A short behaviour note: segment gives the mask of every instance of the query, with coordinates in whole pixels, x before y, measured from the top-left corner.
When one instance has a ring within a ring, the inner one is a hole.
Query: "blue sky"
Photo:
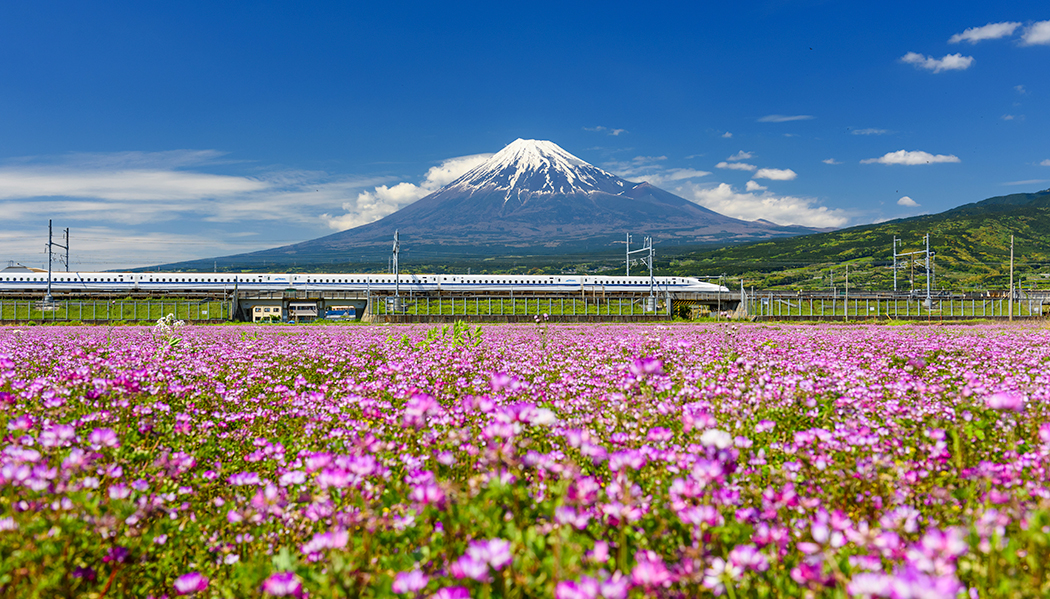
[[[644,179],[727,215],[817,226],[845,226],[938,211],[987,197],[1050,188],[1050,10],[1045,3],[776,1],[748,3],[533,3],[159,2],[95,3],[10,0],[0,5],[0,215],[0,259],[43,265],[47,218],[72,231],[74,269],[117,268],[236,253],[309,239],[374,220],[423,196],[518,137],[551,140],[583,159],[632,180]]]

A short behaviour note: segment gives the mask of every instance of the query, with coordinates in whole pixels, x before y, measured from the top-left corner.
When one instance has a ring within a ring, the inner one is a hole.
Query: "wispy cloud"
[[[723,161],[716,164],[716,168],[722,169],[735,170],[747,171],[751,172],[756,170],[757,166],[751,164],[740,162],[727,162]]]
[[[823,163],[831,165],[838,165],[843,163],[839,161],[837,161],[833,158],[830,158],[822,160]]]
[[[811,120],[815,118],[813,115],[790,115],[770,114],[757,119],[757,122],[761,122],[776,123],[796,121]]]
[[[923,151],[912,151],[901,150],[888,153],[880,157],[861,160],[861,164],[870,164],[874,163],[890,165],[920,165],[936,163],[957,163],[961,161],[956,155],[936,155]]]
[[[919,69],[923,69],[938,73],[951,70],[964,70],[970,67],[974,62],[974,58],[970,56],[964,56],[958,53],[947,55],[940,59],[913,52],[909,52],[900,59],[901,62],[912,65]]]
[[[178,260],[188,260],[255,251],[299,240],[278,238],[271,235],[256,235],[251,233],[231,234],[227,231],[203,229],[193,234],[184,234],[154,231],[130,230],[106,226],[82,226],[74,229],[71,238],[72,249],[70,271],[94,271],[118,268],[136,268]],[[42,230],[0,230],[0,256],[30,266],[46,266],[46,253],[38,251],[27,251],[27,248],[38,248],[42,237],[46,239],[46,223]]]
[[[765,179],[781,181],[786,181],[793,180],[797,177],[797,173],[790,169],[784,169],[762,168],[757,171],[753,176],[754,179]]]
[[[1041,161],[1039,164],[1042,166],[1050,166],[1050,159],[1048,159]]]
[[[914,200],[908,196],[902,196],[896,203],[899,205],[907,207],[919,207],[920,205]]]
[[[722,136],[724,138],[732,138],[733,136],[733,134],[732,133],[727,131],[728,132],[723,133]]]
[[[947,42],[953,44],[965,41],[974,44],[984,40],[997,39],[1013,35],[1014,31],[1023,24],[1019,22],[1000,22],[998,23],[989,23],[980,27],[967,28],[964,32],[953,35]]]
[[[747,160],[753,158],[753,153],[740,150],[735,154],[727,158],[728,161],[736,161]]]
[[[266,189],[267,183],[255,178],[211,174],[181,169],[191,166],[198,166],[222,155],[213,151],[174,151],[153,153],[127,152],[108,154],[73,154],[53,159],[30,158],[12,161],[0,167],[0,200],[51,197],[85,198],[122,201],[176,201],[226,197]]]
[[[586,127],[582,128],[586,131],[595,132],[607,132],[608,135],[613,136],[618,136],[628,132],[624,129],[609,128],[602,126],[597,126],[595,127]]]
[[[851,134],[856,135],[885,135],[890,133],[887,129],[869,128],[865,128],[863,129],[855,129],[851,130]]]
[[[1026,28],[1022,34],[1021,41],[1023,45],[1045,45],[1050,44],[1050,20],[1034,23]]]
[[[729,184],[722,183],[712,186],[703,186],[693,183],[689,183],[674,189],[676,193],[707,208],[732,217],[750,220],[763,219],[783,225],[797,225],[817,227],[842,227],[850,221],[846,211],[820,206],[817,199],[800,197],[779,195],[760,190],[754,186],[744,193],[737,191]]]
[[[628,161],[615,161],[604,163],[603,168],[627,180],[639,182],[647,182],[661,188],[670,183],[709,176],[711,172],[687,168],[667,168],[662,164],[667,160],[667,156],[638,156]]]
[[[1005,182],[1001,185],[1012,186],[1033,185],[1045,183],[1050,181],[1050,179],[1030,179],[1028,180],[1021,180],[1019,181]]]
[[[1015,91],[1022,95],[1026,95],[1027,91],[1024,85],[1017,85],[1013,87]]]

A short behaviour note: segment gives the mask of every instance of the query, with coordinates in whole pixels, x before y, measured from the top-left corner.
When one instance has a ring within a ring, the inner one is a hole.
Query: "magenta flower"
[[[429,598],[431,599],[470,599],[470,594],[467,588],[459,586],[455,586],[453,587],[444,587],[440,589]]]
[[[597,599],[599,595],[600,589],[598,581],[594,579],[584,575],[579,582],[570,580],[562,581],[557,584],[555,588],[555,599]]]
[[[419,428],[425,425],[427,416],[436,414],[440,411],[440,407],[435,398],[429,395],[421,393],[416,393],[407,401],[404,409],[402,425],[406,428]]]
[[[96,428],[89,435],[88,440],[93,449],[110,448],[120,448],[119,438],[113,430],[109,428]]]
[[[636,555],[636,565],[631,573],[631,578],[634,585],[649,588],[661,586],[669,586],[674,579],[662,560],[653,550],[639,551]]]
[[[264,581],[261,588],[263,592],[273,596],[290,596],[298,598],[303,597],[303,591],[301,582],[294,572],[287,571],[273,574]]]
[[[417,569],[409,572],[400,572],[396,574],[395,579],[392,584],[392,592],[399,594],[415,593],[425,588],[429,581],[429,577],[421,571]]]
[[[414,486],[411,490],[409,495],[411,500],[422,505],[429,505],[433,504],[439,506],[445,502],[445,493],[437,484],[432,481],[425,481],[418,485]]]
[[[190,595],[206,589],[209,584],[208,578],[197,572],[190,572],[179,577],[174,581],[173,585],[177,595]]]
[[[630,369],[631,374],[636,378],[642,378],[649,375],[663,374],[663,361],[657,358],[649,357],[643,357],[637,359],[631,364]]]
[[[1011,392],[998,392],[986,398],[986,404],[989,408],[1001,411],[1023,412],[1024,408],[1025,396]]]
[[[626,599],[630,588],[630,581],[617,570],[610,579],[605,580],[600,583],[600,596],[605,599]]]
[[[451,564],[449,568],[452,575],[457,579],[467,578],[482,582],[487,582],[491,580],[489,572],[489,566],[487,562],[477,560],[469,555],[465,554]]]
[[[513,558],[510,552],[510,542],[505,540],[496,538],[483,541],[472,541],[469,545],[466,553],[476,561],[488,563],[496,570],[500,570],[505,566],[511,562]]]
[[[309,542],[301,546],[301,552],[308,555],[313,554],[317,554],[325,550],[345,548],[349,540],[349,535],[344,529],[335,531],[315,534]]]

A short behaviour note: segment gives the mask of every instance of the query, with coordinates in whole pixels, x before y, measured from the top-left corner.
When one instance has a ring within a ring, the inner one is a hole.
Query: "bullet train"
[[[650,290],[650,277],[644,276],[520,275],[464,275],[402,274],[396,278],[391,274],[289,274],[267,273],[187,273],[157,272],[131,273],[107,272],[54,272],[51,277],[51,291],[78,292],[148,292],[267,291],[293,290],[314,291],[365,291],[392,292],[396,286],[401,293],[442,291],[473,292],[541,291],[558,292],[589,291],[625,292]],[[18,292],[47,291],[48,273],[16,269],[0,270],[0,291]],[[654,277],[654,286],[658,292],[728,292],[728,288],[689,277]]]

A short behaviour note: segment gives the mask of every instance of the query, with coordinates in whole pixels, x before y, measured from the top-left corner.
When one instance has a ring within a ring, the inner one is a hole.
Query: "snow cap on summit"
[[[587,193],[597,191],[612,191],[614,185],[617,193],[623,189],[623,183],[619,178],[569,153],[551,141],[516,139],[486,161],[450,184],[448,188],[475,189],[491,186],[497,190],[505,190],[507,197],[525,191],[536,193]]]

